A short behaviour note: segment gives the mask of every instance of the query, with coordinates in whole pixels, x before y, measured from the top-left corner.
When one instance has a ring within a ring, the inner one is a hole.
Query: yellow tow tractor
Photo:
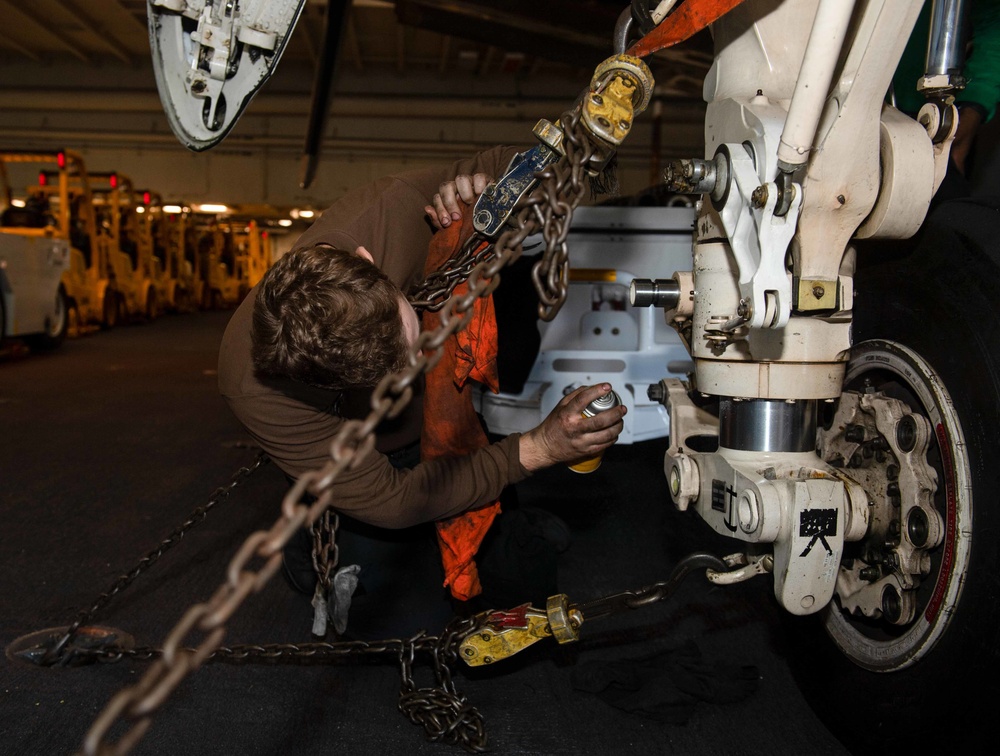
[[[67,304],[68,331],[72,335],[89,326],[113,327],[119,322],[120,296],[113,278],[106,244],[99,233],[89,177],[82,156],[67,149],[57,152],[36,154],[46,159],[37,175],[38,184],[27,190],[34,201],[52,208],[58,220],[59,233],[70,245],[69,267],[62,272],[61,281]]]
[[[203,286],[201,304],[203,309],[219,309],[235,307],[241,300],[241,284],[236,267],[236,252],[230,224],[221,222],[214,216],[199,215],[200,222],[195,220],[197,231],[197,254]]]
[[[139,260],[148,260],[155,293],[155,299],[161,312],[177,312],[191,308],[187,305],[188,293],[182,273],[183,267],[183,233],[178,231],[177,218],[165,212],[161,195],[157,191],[143,190],[141,194],[141,204],[136,208],[137,216]]]
[[[106,242],[110,261],[118,289],[121,294],[122,314],[125,318],[152,320],[159,314],[159,306],[153,274],[152,246],[140,244],[140,231],[134,187],[128,176],[114,172],[91,174],[95,204],[102,235]]]
[[[179,247],[182,258],[180,271],[187,293],[187,307],[192,311],[201,309],[205,300],[205,280],[203,276],[204,265],[201,260],[200,243],[203,232],[198,226],[197,215],[192,212],[189,205],[182,203],[164,206],[169,220],[177,226],[172,232],[172,238]]]
[[[231,222],[235,250],[236,276],[239,282],[239,298],[240,302],[246,295],[264,276],[272,261],[272,241],[267,228],[262,228],[254,218],[243,222],[234,218]]]
[[[197,276],[197,268],[194,249],[188,246],[188,218],[190,213],[184,209],[184,205],[162,205],[157,230],[158,244],[163,253],[164,269],[167,280],[168,308],[174,312],[191,312],[196,310],[201,294],[201,284]]]

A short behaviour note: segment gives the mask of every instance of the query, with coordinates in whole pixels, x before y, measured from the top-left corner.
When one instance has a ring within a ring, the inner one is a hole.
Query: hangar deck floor
[[[2,555],[0,633],[4,646],[34,630],[66,624],[163,538],[256,454],[217,393],[214,371],[218,344],[229,315],[223,312],[180,316],[74,339],[52,354],[0,358],[0,551]],[[499,754],[751,754],[802,753],[837,756],[848,752],[817,718],[795,686],[785,655],[787,635],[765,579],[730,588],[714,588],[691,576],[670,601],[615,619],[584,625],[580,643],[561,648],[547,641],[493,668],[456,671],[456,686],[485,717],[490,751]],[[461,754],[457,747],[432,743],[396,709],[399,667],[389,663],[343,666],[210,664],[190,676],[166,702],[135,754]],[[678,560],[695,549],[727,553],[696,518],[677,512],[668,502],[662,470],[663,440],[610,449],[600,470],[588,477],[553,468],[518,486],[520,500],[556,513],[570,526],[572,545],[559,559],[560,589],[578,601],[663,580]],[[190,604],[207,599],[224,578],[225,566],[249,532],[273,524],[286,483],[272,464],[261,469],[96,618],[129,633],[142,645],[159,645]],[[40,668],[4,659],[0,692],[0,752],[21,755],[73,753],[111,696],[140,677],[147,663],[126,661],[73,668]],[[625,712],[573,687],[574,673],[587,663],[638,658],[681,647],[694,641],[706,667],[753,664],[761,676],[756,690],[735,703],[703,702],[691,708],[685,724],[667,723]],[[310,603],[276,577],[229,621],[226,644],[309,641]],[[429,682],[428,666],[418,667],[418,685]]]

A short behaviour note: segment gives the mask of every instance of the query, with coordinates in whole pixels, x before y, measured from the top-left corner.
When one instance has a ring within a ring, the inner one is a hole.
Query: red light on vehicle
[[[147,191],[143,193],[143,204],[146,205],[150,205],[151,201],[151,196],[150,192]]]
[[[59,152],[57,155],[57,164],[60,169],[66,168],[66,157],[64,152]]]
[[[44,171],[39,173],[38,182],[40,186],[47,186],[47,177]]]
[[[109,180],[110,187],[113,189],[117,188],[118,182],[117,174],[111,173]]]

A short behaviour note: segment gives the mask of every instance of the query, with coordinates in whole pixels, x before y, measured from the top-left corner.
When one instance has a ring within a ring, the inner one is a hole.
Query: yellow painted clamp
[[[464,639],[459,648],[459,656],[470,666],[484,666],[509,657],[542,639],[555,637],[560,644],[578,640],[578,629],[583,620],[579,611],[569,609],[567,598],[564,593],[548,598],[546,612],[525,604],[510,610],[490,612],[484,615],[485,620],[478,629]]]

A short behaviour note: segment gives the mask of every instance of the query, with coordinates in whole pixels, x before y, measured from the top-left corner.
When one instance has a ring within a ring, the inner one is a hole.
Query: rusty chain
[[[522,202],[514,223],[469,270],[467,292],[455,295],[456,279],[436,284],[433,301],[448,296],[441,306],[441,324],[434,332],[422,332],[411,350],[406,369],[385,377],[373,391],[370,414],[363,420],[347,420],[330,444],[329,459],[321,468],[302,475],[283,498],[280,517],[268,531],[256,531],[247,538],[229,564],[225,581],[208,601],[191,606],[167,636],[160,655],[137,683],[118,692],[108,703],[85,736],[84,754],[128,754],[152,725],[152,717],[180,683],[220,648],[226,632],[225,624],[248,596],[261,590],[280,568],[283,548],[299,528],[316,523],[331,506],[334,482],[342,471],[357,464],[374,447],[376,427],[385,419],[396,417],[411,400],[414,381],[441,361],[445,340],[468,325],[475,301],[492,293],[500,283],[500,270],[520,257],[524,239],[543,228],[547,248],[532,272],[541,302],[539,311],[544,320],[554,317],[566,295],[568,258],[565,240],[573,212],[586,190],[587,167],[595,148],[580,121],[579,109],[563,114],[564,156],[538,174],[539,184]],[[456,694],[446,667],[454,661],[455,650],[442,647],[461,638],[457,629],[443,635],[434,659],[441,686],[423,695],[426,700],[443,697],[456,719],[425,719],[422,707],[410,703],[421,698],[419,690],[409,690],[404,712],[432,726],[441,739],[463,738],[472,710]],[[112,726],[125,717],[133,723],[114,743],[107,740]],[[405,654],[400,653],[405,689],[409,661],[417,646],[412,640]]]
[[[588,174],[595,152],[586,130],[580,123],[579,110],[564,114],[562,124],[565,137],[565,154],[562,159],[538,173],[539,185],[519,203],[519,209],[507,228],[492,245],[482,246],[483,238],[474,235],[465,243],[460,251],[409,293],[408,298],[415,309],[439,311],[447,304],[456,286],[467,279],[471,282],[473,277],[490,279],[504,267],[520,257],[523,242],[530,236],[542,231],[545,248],[542,258],[532,267],[532,278],[540,301],[539,317],[548,322],[555,317],[566,298],[569,268],[567,239],[573,212],[589,187]],[[488,296],[500,282],[498,277],[477,296]],[[462,301],[471,303],[476,297],[467,296]],[[472,304],[458,310],[464,313]]]
[[[134,568],[119,576],[107,591],[99,595],[90,607],[81,611],[60,637],[46,652],[39,663],[43,665],[58,663],[62,654],[83,626],[91,624],[98,613],[108,605],[112,599],[127,588],[142,574],[160,559],[166,552],[183,539],[186,533],[205,519],[210,511],[232,494],[233,490],[243,483],[259,468],[268,463],[271,459],[262,451],[251,464],[238,469],[227,484],[216,489],[207,502],[194,510],[183,523],[176,528],[154,549],[141,558]]]
[[[453,619],[439,636],[429,636],[422,632],[408,639],[270,644],[266,645],[252,644],[219,647],[205,657],[204,662],[234,662],[259,661],[276,663],[284,661],[327,663],[364,656],[396,658],[400,666],[401,683],[398,708],[412,723],[423,727],[429,740],[460,746],[472,754],[486,751],[487,738],[483,716],[457,690],[451,678],[451,669],[457,657],[457,649],[464,638],[481,627],[485,619],[477,617]],[[77,659],[101,662],[116,662],[125,659],[162,663],[164,650],[151,647],[124,648],[108,647],[100,649],[75,649]],[[418,654],[430,656],[437,686],[429,688],[418,688],[413,676],[413,666]],[[132,746],[132,738],[121,740],[111,749],[91,740],[92,732],[85,743],[84,753],[124,753]]]
[[[676,565],[667,580],[658,582],[639,589],[606,596],[590,601],[571,605],[572,609],[579,610],[586,619],[590,621],[629,610],[637,610],[665,600],[673,595],[683,580],[690,574],[696,570],[704,569],[719,572],[726,572],[730,569],[723,560],[710,553],[696,552],[687,556]]]
[[[312,563],[320,585],[325,595],[330,593],[332,580],[331,573],[335,572],[339,562],[339,549],[336,538],[339,525],[339,515],[331,509],[327,509],[318,521],[311,526],[310,533],[312,540]]]
[[[478,265],[494,256],[494,245],[482,246],[482,239],[474,234],[462,246],[458,253],[452,256],[436,270],[432,272],[418,285],[408,293],[407,298],[414,309],[435,312],[439,311],[447,301],[456,286],[467,280],[473,269]]]

